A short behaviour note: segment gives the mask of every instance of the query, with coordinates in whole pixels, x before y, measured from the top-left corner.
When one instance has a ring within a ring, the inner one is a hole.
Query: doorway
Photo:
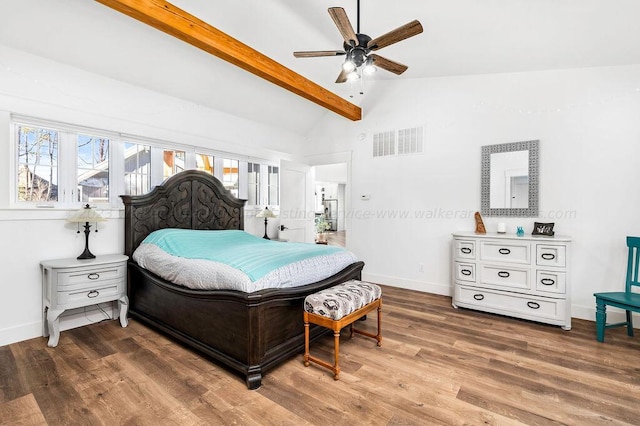
[[[326,227],[325,236],[328,245],[333,245],[342,247],[346,247],[347,233],[346,209],[347,197],[347,174],[348,167],[347,163],[318,165],[314,166],[314,210],[316,223],[321,222]]]

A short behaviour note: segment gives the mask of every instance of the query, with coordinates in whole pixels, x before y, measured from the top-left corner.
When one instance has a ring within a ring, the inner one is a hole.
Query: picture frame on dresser
[[[559,326],[565,330],[571,330],[570,252],[571,238],[567,236],[541,237],[532,236],[518,237],[514,234],[499,234],[495,233],[479,234],[472,232],[454,232],[452,236],[452,271],[453,291],[452,304],[454,308],[466,308]]]

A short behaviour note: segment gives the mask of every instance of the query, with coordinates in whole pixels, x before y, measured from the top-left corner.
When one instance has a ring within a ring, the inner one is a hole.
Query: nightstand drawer
[[[57,272],[57,278],[58,288],[62,287],[66,291],[75,288],[84,288],[84,286],[94,286],[98,283],[102,283],[111,280],[124,278],[126,273],[126,264],[123,263],[115,265],[107,265],[100,267],[95,267],[76,270],[68,272]]]
[[[82,306],[89,304],[101,303],[103,301],[110,301],[118,298],[124,292],[124,286],[122,280],[113,280],[109,282],[102,282],[93,286],[84,286],[81,288],[66,290],[61,290],[57,292],[57,301],[59,306],[79,304]]]

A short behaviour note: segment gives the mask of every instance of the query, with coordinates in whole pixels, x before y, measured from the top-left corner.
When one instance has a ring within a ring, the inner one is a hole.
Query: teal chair
[[[640,287],[639,274],[640,264],[640,237],[627,237],[628,257],[626,287],[624,292],[615,292],[595,293],[596,303],[596,322],[597,340],[603,342],[606,328],[626,326],[628,336],[634,336],[632,317],[632,312],[640,312],[640,294],[632,292],[633,286]],[[626,310],[626,321],[612,324],[606,324],[606,309],[607,305]]]

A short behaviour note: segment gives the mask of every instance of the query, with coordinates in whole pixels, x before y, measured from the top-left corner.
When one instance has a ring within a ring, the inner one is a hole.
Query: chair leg
[[[601,299],[596,299],[596,328],[597,340],[600,342],[604,342],[606,323],[606,305]]]
[[[632,311],[626,309],[627,332],[629,337],[630,336],[633,337],[634,335],[632,317]]]

